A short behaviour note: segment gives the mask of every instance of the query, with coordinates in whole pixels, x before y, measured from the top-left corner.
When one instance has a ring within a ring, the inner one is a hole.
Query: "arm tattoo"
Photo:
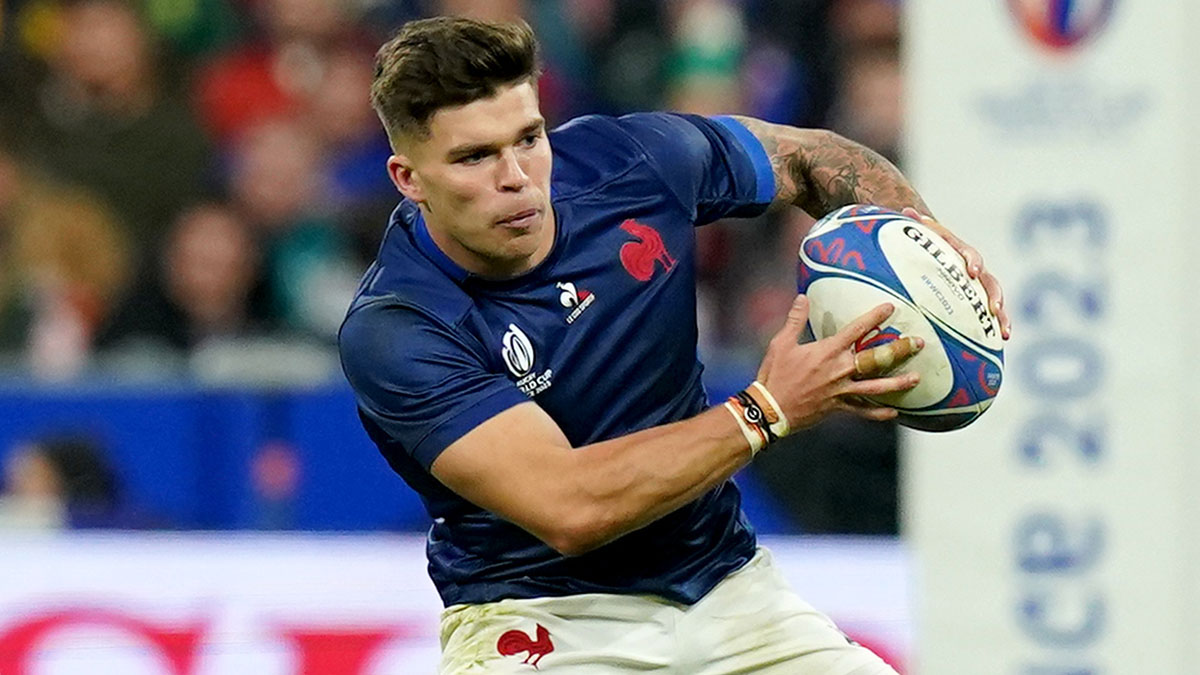
[[[854,203],[874,204],[897,210],[910,206],[926,214],[932,215],[925,203],[895,166],[876,152],[827,130],[803,129],[769,123],[749,117],[734,116],[759,139],[771,160],[776,182],[775,204],[790,204],[801,208],[816,219],[841,206]]]

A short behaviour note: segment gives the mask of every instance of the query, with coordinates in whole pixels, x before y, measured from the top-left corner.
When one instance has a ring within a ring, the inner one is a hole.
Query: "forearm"
[[[770,123],[748,117],[737,116],[738,120],[759,139],[771,160],[776,182],[775,203],[797,206],[817,219],[841,206],[857,203],[873,204],[897,210],[910,206],[932,216],[927,206],[908,181],[892,163],[871,149],[827,130],[803,129]]]
[[[482,424],[444,450],[434,462],[430,470],[442,482],[469,501],[524,528],[560,552],[573,555],[586,552],[672,512],[725,480],[750,460],[749,444],[733,416],[727,410],[714,408],[690,419],[628,434],[618,438],[572,448],[556,423],[537,405],[530,403],[512,407]]]
[[[690,419],[649,429],[579,448],[572,452],[574,493],[566,497],[583,516],[581,521],[591,524],[594,544],[599,545],[650,523],[693,501],[727,479],[751,460],[747,442],[733,417],[722,407],[716,407]]]

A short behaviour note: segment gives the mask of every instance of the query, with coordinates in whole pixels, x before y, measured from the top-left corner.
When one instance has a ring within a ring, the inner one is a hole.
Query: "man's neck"
[[[427,232],[434,243],[452,262],[473,275],[486,279],[501,280],[514,278],[533,270],[547,258],[553,248],[557,232],[557,223],[553,208],[549,208],[545,216],[546,220],[541,232],[541,240],[536,250],[528,257],[516,259],[489,257],[469,249],[451,237],[445,234],[445,230],[437,226],[435,221],[422,205],[421,210]]]

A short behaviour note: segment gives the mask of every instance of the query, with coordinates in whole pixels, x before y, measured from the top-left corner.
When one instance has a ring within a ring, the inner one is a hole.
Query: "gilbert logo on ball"
[[[897,213],[880,207],[855,205],[841,208],[817,222],[803,242],[799,253],[798,288],[810,301],[810,326],[816,339],[828,337],[875,306],[889,301],[897,308],[886,324],[860,339],[856,349],[868,349],[904,335],[924,338],[925,348],[894,372],[920,372],[921,382],[912,390],[872,398],[877,403],[898,409],[902,425],[930,431],[952,430],[970,424],[991,405],[1003,378],[1003,345],[998,322],[988,309],[985,291],[977,280],[968,277],[962,257],[931,228]]]

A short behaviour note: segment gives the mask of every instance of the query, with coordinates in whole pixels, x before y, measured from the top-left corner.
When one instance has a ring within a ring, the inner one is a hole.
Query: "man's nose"
[[[510,148],[502,152],[498,168],[498,185],[501,190],[518,191],[524,188],[529,182],[529,178],[516,153]]]

